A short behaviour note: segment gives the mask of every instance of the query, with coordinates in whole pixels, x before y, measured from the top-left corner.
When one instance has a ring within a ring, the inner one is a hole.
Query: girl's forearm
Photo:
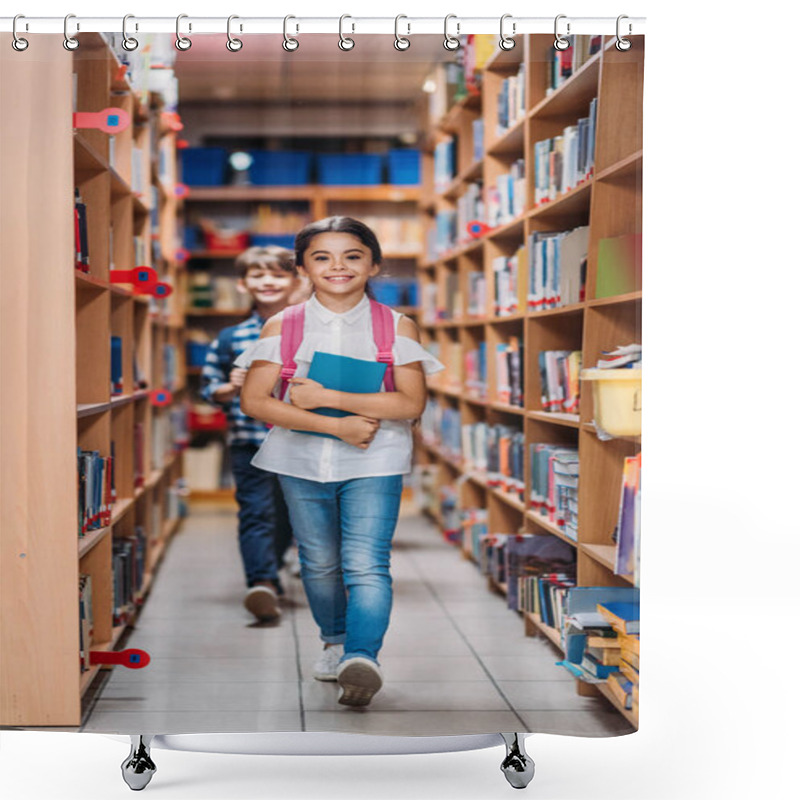
[[[424,408],[424,404],[417,399],[399,391],[371,393],[349,393],[326,389],[320,407],[332,408],[376,419],[398,420],[415,419],[420,416]]]
[[[267,423],[283,428],[336,435],[336,428],[339,420],[299,408],[270,396],[253,400],[243,396],[241,403],[242,411],[249,416]]]

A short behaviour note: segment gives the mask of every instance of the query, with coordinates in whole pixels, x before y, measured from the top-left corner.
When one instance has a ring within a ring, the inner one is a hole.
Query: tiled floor
[[[153,661],[143,670],[114,669],[82,730],[111,733],[249,732],[254,731],[330,731],[385,734],[435,735],[523,731],[599,736],[630,732],[630,725],[602,699],[580,697],[569,674],[555,664],[561,655],[547,640],[524,637],[523,621],[490,591],[475,567],[444,541],[429,522],[418,515],[400,517],[392,562],[395,596],[391,623],[380,657],[386,683],[366,711],[339,706],[337,684],[314,681],[309,671],[322,646],[299,580],[287,578],[288,596],[280,624],[256,624],[242,605],[244,586],[236,539],[234,510],[196,506],[169,548],[135,629],[125,646],[148,650]]]

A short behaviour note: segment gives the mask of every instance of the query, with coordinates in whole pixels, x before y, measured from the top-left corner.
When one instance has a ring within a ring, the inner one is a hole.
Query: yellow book
[[[619,665],[619,669],[621,673],[630,680],[634,687],[638,686],[639,676],[639,672],[635,669],[627,662],[623,660],[620,660]]]
[[[474,38],[475,56],[475,66],[477,70],[482,70],[486,62],[492,55],[497,47],[497,36],[488,34],[476,34]]]
[[[635,669],[639,670],[639,656],[635,653],[623,647],[620,652],[623,659],[632,665]]]
[[[607,649],[620,649],[621,645],[619,636],[613,637],[588,636],[586,642],[586,646]]]
[[[640,640],[639,635],[621,634],[619,637],[620,644],[638,655],[640,652]]]

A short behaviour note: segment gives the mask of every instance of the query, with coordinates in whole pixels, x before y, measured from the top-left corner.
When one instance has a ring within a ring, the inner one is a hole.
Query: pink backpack
[[[305,311],[305,302],[285,308],[283,313],[281,335],[281,354],[283,365],[281,371],[282,384],[280,398],[284,398],[289,386],[289,381],[295,374],[297,367],[294,357],[303,338]],[[370,298],[373,335],[378,352],[377,361],[387,365],[384,381],[385,391],[394,391],[392,350],[395,336],[393,315],[389,307]]]

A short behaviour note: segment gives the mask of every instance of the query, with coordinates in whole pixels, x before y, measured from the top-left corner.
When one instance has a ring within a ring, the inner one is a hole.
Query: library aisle
[[[287,577],[282,619],[276,624],[254,622],[242,604],[243,593],[233,505],[195,503],[164,558],[147,601],[125,646],[146,649],[153,659],[146,670],[114,670],[97,697],[81,730],[89,732],[201,732],[316,731],[409,735],[441,735],[520,730],[602,736],[632,732],[630,724],[601,697],[579,697],[569,674],[554,663],[563,657],[545,638],[526,637],[520,615],[507,609],[503,598],[486,591],[486,578],[422,516],[411,510],[400,517],[391,561],[395,595],[391,622],[380,657],[386,683],[365,712],[338,705],[338,684],[314,681],[309,671],[321,648],[300,579]]]

